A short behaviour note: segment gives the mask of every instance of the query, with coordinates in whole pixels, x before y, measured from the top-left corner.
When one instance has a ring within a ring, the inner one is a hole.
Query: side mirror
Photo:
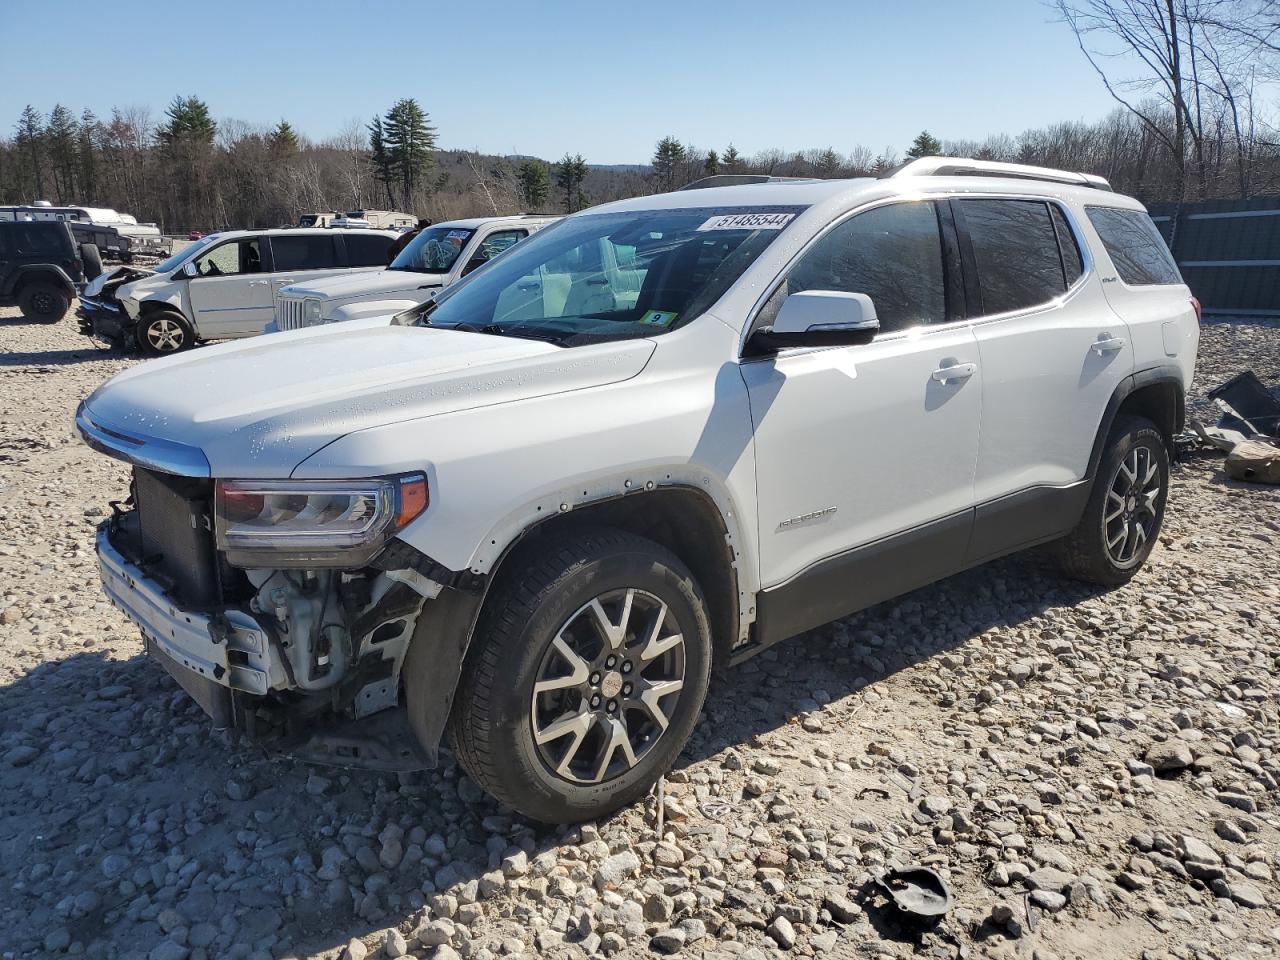
[[[785,347],[861,345],[870,342],[880,329],[874,303],[867,294],[817,290],[792,293],[783,302],[772,326],[759,329],[751,337],[749,342],[762,352],[772,352]]]
[[[199,276],[198,270],[194,261],[189,261],[182,266],[182,273],[189,278],[195,278]]]

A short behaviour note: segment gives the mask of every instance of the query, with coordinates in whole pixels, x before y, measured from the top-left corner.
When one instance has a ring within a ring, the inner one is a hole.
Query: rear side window
[[[6,229],[9,235],[9,248],[14,256],[34,256],[38,255],[65,256],[68,251],[66,228],[60,224],[31,222],[20,222]]]
[[[390,261],[389,253],[393,240],[379,235],[357,234],[347,234],[343,236],[346,247],[349,266],[355,267],[370,266],[387,266]]]
[[[947,320],[945,271],[937,215],[933,201],[888,204],[857,215],[839,225],[822,237],[794,268],[760,314],[764,323],[771,322],[786,295],[807,290],[864,293],[874,302],[882,334],[925,324],[943,323]]]
[[[333,237],[324,235],[300,235],[298,236],[274,236],[271,241],[275,271],[301,270],[326,268],[338,266]]]
[[[990,315],[1025,309],[1046,303],[1065,292],[1067,285],[1063,259],[1059,252],[1058,237],[1048,203],[1037,200],[974,199],[956,201],[971,242],[980,285],[983,313]]]
[[[1130,285],[1182,284],[1182,279],[1165,242],[1147,213],[1143,211],[1107,207],[1091,206],[1086,208],[1087,214],[1123,281]]]

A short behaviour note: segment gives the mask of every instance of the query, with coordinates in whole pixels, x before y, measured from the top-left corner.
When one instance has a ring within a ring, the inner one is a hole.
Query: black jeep
[[[66,223],[57,221],[0,221],[0,307],[17,305],[26,319],[52,323],[61,320],[69,310],[71,301],[77,294],[77,286],[86,280],[82,256]]]

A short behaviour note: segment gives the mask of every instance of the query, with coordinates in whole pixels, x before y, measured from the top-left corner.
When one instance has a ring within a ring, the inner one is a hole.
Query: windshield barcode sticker
[[[752,214],[723,215],[710,218],[698,227],[696,231],[737,230],[780,230],[792,220],[795,215],[790,213],[766,214]]]

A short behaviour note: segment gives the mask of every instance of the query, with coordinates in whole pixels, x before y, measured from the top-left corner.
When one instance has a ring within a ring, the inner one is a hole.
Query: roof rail
[[[881,179],[911,176],[973,176],[1002,177],[1043,181],[1075,185],[1111,191],[1112,187],[1106,179],[1096,175],[1037,166],[963,158],[930,156],[911,160],[881,175]]]
[[[812,178],[772,176],[765,174],[719,174],[701,178],[679,187],[677,191],[729,186],[781,182],[812,182]]]

